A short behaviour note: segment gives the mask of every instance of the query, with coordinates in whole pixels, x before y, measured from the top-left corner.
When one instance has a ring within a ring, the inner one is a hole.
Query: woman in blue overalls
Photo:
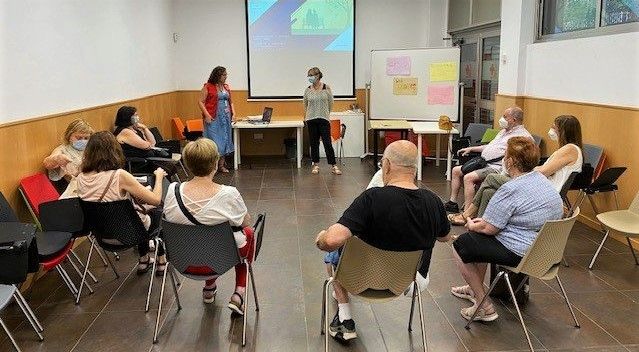
[[[204,85],[202,89],[199,104],[204,120],[204,137],[211,139],[216,143],[221,157],[218,166],[218,170],[223,173],[228,173],[229,171],[225,166],[225,156],[233,153],[234,149],[231,124],[234,113],[229,86],[225,83],[227,76],[226,68],[218,66],[213,69],[208,80]]]

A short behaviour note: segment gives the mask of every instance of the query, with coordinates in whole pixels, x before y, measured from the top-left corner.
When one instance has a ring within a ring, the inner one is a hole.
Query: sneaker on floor
[[[355,328],[355,324],[353,319],[344,320],[343,322],[340,322],[338,313],[336,313],[332,322],[329,327],[329,334],[335,339],[343,341],[348,341],[357,338],[357,334]]]
[[[457,203],[450,201],[449,201],[444,204],[445,205],[445,209],[447,212],[454,213],[459,213],[459,207]]]

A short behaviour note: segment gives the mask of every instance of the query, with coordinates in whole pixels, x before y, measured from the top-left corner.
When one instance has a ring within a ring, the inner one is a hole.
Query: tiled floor
[[[246,351],[321,351],[324,343],[319,328],[322,283],[325,277],[321,254],[313,244],[315,233],[336,221],[339,215],[366,186],[373,172],[370,163],[361,163],[359,159],[345,159],[344,176],[333,176],[324,165],[320,175],[310,175],[308,163],[300,171],[284,160],[273,159],[258,161],[244,160],[246,168],[230,175],[220,175],[219,181],[238,187],[252,215],[268,212],[264,242],[260,256],[254,266],[261,310],[249,312]],[[144,303],[149,276],[138,277],[134,271],[136,256],[129,250],[117,264],[122,275],[119,280],[96,259],[92,264],[92,270],[100,280],[93,295],[86,295],[77,307],[56,273],[48,273],[26,296],[45,328],[45,342],[40,342],[15,306],[8,307],[2,314],[24,351],[241,351],[241,320],[232,319],[226,305],[233,288],[233,273],[221,277],[217,303],[205,306],[201,301],[201,283],[185,280],[179,291],[184,309],[177,311],[171,290],[167,287],[162,314],[162,330],[157,345],[151,343],[158,303],[160,280],[156,278],[151,311],[144,313]],[[635,265],[626,245],[609,240],[592,271],[586,267],[602,235],[577,223],[569,240],[566,254],[570,267],[561,268],[560,272],[582,328],[574,328],[568,311],[554,284],[533,280],[531,284],[531,299],[523,310],[536,349],[556,351],[639,351],[639,266]],[[499,304],[500,319],[491,323],[473,325],[471,330],[465,330],[459,311],[466,303],[450,295],[449,286],[461,284],[462,280],[452,260],[450,244],[437,243],[431,264],[431,283],[424,297],[426,332],[429,351],[501,351],[526,350],[527,346],[512,304]],[[357,300],[353,306],[359,337],[346,346],[331,340],[331,351],[422,351],[418,317],[412,334],[406,330],[410,301],[407,297],[389,303],[372,305]],[[429,164],[424,169],[425,181],[422,185],[445,197],[449,188],[442,171]],[[0,351],[11,351],[8,339],[0,332]],[[86,253],[85,243],[79,250]]]

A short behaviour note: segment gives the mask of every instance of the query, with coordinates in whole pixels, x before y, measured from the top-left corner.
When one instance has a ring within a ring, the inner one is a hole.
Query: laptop
[[[262,120],[249,120],[248,122],[252,124],[259,125],[265,125],[270,123],[272,115],[273,109],[274,108],[269,107],[265,107],[262,116]]]

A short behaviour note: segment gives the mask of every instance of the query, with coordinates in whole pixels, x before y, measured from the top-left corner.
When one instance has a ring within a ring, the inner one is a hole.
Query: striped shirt
[[[328,120],[330,119],[330,113],[332,109],[333,101],[332,92],[328,86],[324,85],[324,89],[316,90],[310,86],[306,88],[303,99],[305,111],[305,120],[321,118]]]

